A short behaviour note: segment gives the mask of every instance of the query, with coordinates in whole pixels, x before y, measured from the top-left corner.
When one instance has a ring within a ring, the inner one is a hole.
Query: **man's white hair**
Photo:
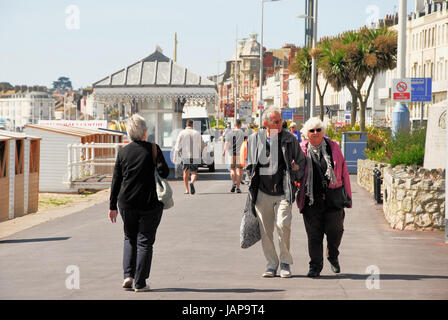
[[[308,135],[308,131],[311,129],[320,128],[322,129],[323,136],[327,135],[326,134],[326,128],[325,124],[321,121],[319,117],[314,117],[312,118],[311,118],[307,121],[304,124],[301,130],[300,131],[303,137],[304,136],[307,140]]]
[[[273,106],[269,107],[263,112],[262,118],[262,122],[268,121],[273,113],[279,113],[281,117],[282,114],[281,109],[277,107]]]
[[[146,121],[142,116],[138,114],[134,114],[128,119],[126,127],[127,133],[129,138],[133,141],[145,140],[147,138],[143,136],[144,134],[144,130],[148,129],[147,128]]]

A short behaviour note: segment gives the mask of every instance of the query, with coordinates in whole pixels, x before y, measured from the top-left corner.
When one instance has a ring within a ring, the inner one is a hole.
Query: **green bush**
[[[402,131],[397,133],[392,139],[390,143],[386,146],[387,150],[387,156],[386,158],[387,162],[394,166],[401,164],[408,165],[415,165],[422,166],[424,161],[425,146],[426,134],[426,128],[415,129],[417,130],[407,131]]]
[[[389,163],[394,166],[401,164],[408,165],[415,165],[422,166],[424,161],[425,144],[426,136],[426,128],[418,128],[411,131],[410,130],[398,132],[393,138],[389,128],[378,128],[371,126],[366,127],[367,135],[367,147],[364,152],[367,159],[379,162]],[[327,128],[327,135],[330,139],[338,141],[341,146],[342,133],[350,131],[360,131],[359,125],[352,126],[348,125],[342,126],[337,126],[330,124]]]

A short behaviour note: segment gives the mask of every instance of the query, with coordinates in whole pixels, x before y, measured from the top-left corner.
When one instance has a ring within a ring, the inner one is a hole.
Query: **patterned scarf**
[[[331,159],[326,150],[327,144],[324,138],[319,146],[313,146],[308,142],[307,151],[308,174],[306,178],[306,195],[309,199],[309,204],[310,206],[314,204],[313,183],[313,174],[314,176],[313,167],[313,163],[312,156],[311,152],[316,153],[315,154],[319,160],[322,154],[327,165],[327,169],[325,175],[330,181],[331,183],[335,184],[337,183],[337,179],[334,172],[333,168],[331,164]]]

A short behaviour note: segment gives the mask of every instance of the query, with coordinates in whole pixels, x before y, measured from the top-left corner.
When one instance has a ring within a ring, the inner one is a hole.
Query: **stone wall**
[[[357,180],[358,184],[368,191],[369,193],[374,194],[374,186],[373,171],[376,167],[380,171],[383,177],[384,171],[384,167],[386,167],[386,164],[370,160],[358,160],[357,167]]]
[[[394,167],[369,160],[358,160],[358,183],[373,195],[373,176],[372,171],[376,167],[382,172],[383,182],[382,186],[383,200],[383,209],[385,217],[392,228],[402,230],[443,230],[445,225],[445,171],[440,169],[427,170],[423,168],[415,166],[406,166],[402,165]]]

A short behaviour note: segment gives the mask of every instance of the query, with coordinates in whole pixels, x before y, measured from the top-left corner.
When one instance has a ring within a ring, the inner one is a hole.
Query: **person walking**
[[[231,192],[241,193],[240,187],[242,176],[242,167],[240,161],[240,153],[241,147],[243,143],[245,134],[241,129],[242,125],[242,121],[238,119],[235,123],[235,127],[230,131],[226,134],[224,148],[222,156],[225,157],[226,151],[229,150],[230,156],[230,175],[232,182]]]
[[[261,276],[266,277],[275,277],[280,265],[280,277],[285,278],[291,277],[290,265],[294,263],[290,251],[290,240],[292,216],[292,204],[296,201],[297,186],[304,173],[305,157],[300,148],[297,140],[288,130],[282,130],[281,110],[270,106],[263,114],[263,122],[266,129],[261,129],[249,137],[248,144],[248,151],[247,168],[250,177],[249,194],[252,206],[252,212],[255,212],[259,220],[263,252],[267,261],[266,271]],[[277,255],[273,239],[274,227],[278,234],[280,254]]]
[[[297,205],[303,217],[308,239],[308,248],[310,259],[308,277],[318,277],[323,267],[323,238],[325,233],[327,240],[327,246],[326,255],[333,272],[340,273],[339,254],[339,248],[344,230],[343,226],[345,215],[344,207],[336,207],[333,203],[329,190],[335,192],[344,189],[349,198],[352,199],[350,180],[346,163],[338,143],[325,137],[325,128],[323,122],[316,116],[308,120],[304,125],[301,131],[306,140],[301,143],[301,147],[307,158],[305,169],[305,174],[301,182],[301,188],[297,198]],[[351,207],[351,201],[347,207]]]
[[[301,133],[297,130],[297,124],[295,122],[291,122],[290,125],[290,132],[296,137],[300,144],[301,140],[302,141],[301,137]]]
[[[154,175],[155,169],[162,178],[168,177],[169,169],[160,147],[156,145],[157,154],[155,156],[156,160],[154,163],[153,144],[146,142],[147,128],[145,119],[138,114],[134,114],[128,121],[126,126],[128,135],[132,142],[119,151],[116,159],[112,181],[109,208],[109,219],[114,224],[119,211],[124,223],[124,248],[123,259],[124,279],[122,287],[130,290],[134,284],[135,292],[148,291],[150,286],[145,282],[149,278],[152,261],[153,249],[157,229],[161,219],[164,205],[158,201]]]
[[[186,128],[179,133],[174,149],[174,155],[173,160],[176,164],[178,160],[177,156],[180,152],[183,172],[183,177],[185,188],[185,194],[195,194],[195,188],[194,184],[197,179],[198,166],[201,164],[202,156],[202,152],[205,146],[205,144],[199,131],[194,129],[194,121],[189,118],[186,122]],[[189,185],[189,178],[191,172],[191,181]]]
[[[247,158],[247,149],[248,135],[244,135],[244,140],[241,146],[240,153],[240,164],[242,168],[242,173],[241,184],[245,184],[245,183],[247,179],[246,160]],[[242,178],[246,175],[246,179]]]

